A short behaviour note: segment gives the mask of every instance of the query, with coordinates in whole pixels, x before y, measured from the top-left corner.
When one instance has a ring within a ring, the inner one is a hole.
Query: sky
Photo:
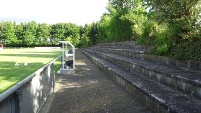
[[[16,23],[33,21],[33,20],[37,22],[38,23],[46,23],[50,24],[61,23],[74,23],[78,25],[83,25],[98,21],[103,14],[103,13],[107,12],[106,8],[107,6],[108,0],[1,0],[0,3],[0,21],[15,21]]]

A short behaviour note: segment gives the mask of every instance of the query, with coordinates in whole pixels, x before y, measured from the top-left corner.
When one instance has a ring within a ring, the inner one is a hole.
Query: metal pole
[[[16,113],[22,113],[22,89],[21,88],[17,90],[16,93]]]

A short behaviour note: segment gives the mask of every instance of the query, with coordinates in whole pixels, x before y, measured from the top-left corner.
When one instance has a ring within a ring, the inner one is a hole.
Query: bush
[[[171,57],[172,57],[176,59],[183,60],[190,60],[201,61],[201,40],[197,41],[199,42],[193,42],[185,41],[187,42],[182,42],[176,45],[172,48]]]
[[[156,22],[151,21],[151,22],[148,21],[144,23],[144,27],[145,25],[143,32],[141,36],[138,40],[138,44],[143,44],[153,46],[153,50],[149,53],[152,54],[161,55],[165,55],[169,54],[169,51],[174,42],[175,33],[174,33],[173,29],[170,29],[172,28],[167,25],[169,24],[163,23],[159,24]]]
[[[139,45],[140,44],[153,45],[154,44],[153,40],[154,36],[153,29],[156,23],[155,22],[151,22],[147,21],[143,24],[144,26],[143,31],[141,37],[137,39]]]
[[[129,34],[127,38],[129,40],[135,40],[139,38],[142,34],[144,26],[143,23],[147,21],[147,20],[146,16],[142,13],[140,14],[136,14],[132,12],[130,12],[128,13],[123,15],[119,18],[125,23],[126,23],[124,29],[125,29],[124,33]]]

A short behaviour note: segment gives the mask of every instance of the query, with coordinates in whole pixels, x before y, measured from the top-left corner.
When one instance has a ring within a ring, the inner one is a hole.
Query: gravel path
[[[57,79],[55,89],[55,93],[50,95],[42,111],[42,113],[151,113],[148,108],[136,100],[137,99],[121,86],[115,82],[103,71],[99,68],[94,65],[80,50],[76,50],[76,69],[74,75],[70,75],[62,76],[61,75],[57,76]]]

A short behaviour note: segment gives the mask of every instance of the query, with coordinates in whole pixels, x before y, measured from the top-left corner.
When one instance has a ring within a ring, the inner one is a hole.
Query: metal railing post
[[[16,93],[16,105],[15,103],[16,107],[15,105],[16,109],[15,107],[16,111],[15,113],[22,113],[22,92],[21,88],[17,90]]]

